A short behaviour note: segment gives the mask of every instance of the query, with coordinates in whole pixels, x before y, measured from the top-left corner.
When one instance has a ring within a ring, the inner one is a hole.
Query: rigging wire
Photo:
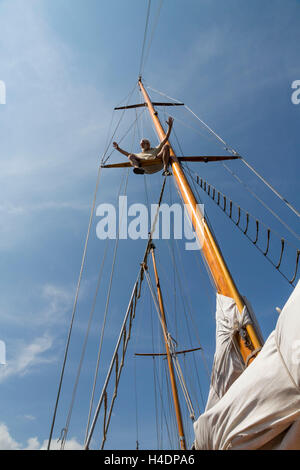
[[[93,318],[96,305],[97,298],[101,283],[104,265],[108,250],[108,239],[107,237],[105,249],[101,264],[93,302],[90,313],[88,323],[87,329],[84,341],[76,378],[74,385],[71,402],[66,422],[61,439],[61,450],[64,449],[70,424],[72,414],[78,386],[81,372],[86,350],[87,346],[88,339]]]
[[[202,359],[209,383],[210,379],[210,375],[203,349],[200,339],[198,335],[198,329],[192,313],[191,301],[188,298],[188,294],[184,292],[179,273],[179,269],[176,262],[174,253],[172,251],[169,244],[168,246],[171,256],[172,263],[176,274],[176,278],[178,282],[179,290],[181,295],[181,299],[187,332],[189,343],[192,348],[193,346],[192,337],[188,322],[188,317],[189,317],[194,327],[193,332],[196,338],[200,348]],[[195,367],[196,375],[200,392],[201,401],[204,409],[205,406],[203,394],[197,367]],[[182,263],[181,267],[182,273],[186,280],[186,285],[188,285],[187,280],[186,274]],[[160,267],[163,272],[163,263],[160,263]],[[195,355],[196,354],[192,353],[194,360],[195,362]],[[179,252],[178,246],[176,243],[177,252]],[[159,261],[159,256],[157,253],[158,263]],[[179,330],[182,331],[183,327]],[[168,279],[168,277],[165,278]]]
[[[179,361],[178,362],[178,358],[174,353],[173,360],[174,366],[178,376],[183,393],[186,403],[188,409],[190,414],[190,418],[194,421],[195,417],[195,413],[191,399],[190,395],[187,388]]]
[[[114,131],[110,139],[106,141],[107,143],[105,150],[101,159],[101,165],[104,165],[108,160],[113,152],[106,158],[105,158],[109,148],[118,129],[123,118],[125,113],[125,108],[122,112],[118,122]],[[135,84],[132,90],[127,97],[126,106],[127,106],[133,94],[136,89],[136,84]],[[112,124],[113,117],[114,113],[114,110],[113,113],[111,121],[111,126]],[[123,99],[121,103],[124,101]]]
[[[131,130],[133,126],[135,126],[138,121],[138,119],[142,116],[145,111],[145,107],[131,124],[128,128],[127,130],[119,140],[119,143],[121,143]],[[115,150],[113,149],[110,153],[106,158],[101,160],[101,165],[105,165]],[[112,140],[113,139],[111,139],[110,144]],[[108,148],[110,145],[109,143],[109,145]]]
[[[151,0],[149,0],[147,16],[145,31],[144,38],[143,48],[142,52],[141,69],[144,61],[145,62],[148,56],[151,43],[153,38],[152,36],[151,41],[147,51],[145,61],[144,60],[144,51],[148,25],[149,20],[150,8]],[[218,138],[223,144],[227,145],[225,141],[224,141],[211,129],[202,121],[187,107],[186,107],[189,111],[197,117],[206,128]],[[114,133],[109,144],[108,145],[103,157],[102,158],[102,163],[107,151],[109,146],[119,126],[121,119],[120,120]],[[144,180],[146,195],[148,201],[148,198],[146,180]],[[82,268],[80,272],[80,276],[79,280],[81,281],[82,270],[83,268],[84,260],[83,260]],[[71,323],[71,328],[73,324],[73,319],[75,312],[73,308],[72,320]],[[77,305],[78,292],[76,291],[75,301]],[[269,186],[267,182],[261,177],[257,174],[263,182]],[[290,207],[298,216],[300,215],[294,208]],[[69,336],[68,338],[66,352],[69,346]],[[249,167],[256,175],[256,171],[250,166]],[[282,197],[281,197],[283,201],[289,205],[289,203]],[[228,147],[225,149],[234,152],[236,152]],[[86,246],[85,245],[84,255],[84,259],[85,259]],[[127,174],[126,186],[127,188],[128,172]],[[139,118],[136,116],[135,124]],[[65,361],[62,368],[64,372]],[[50,433],[52,437],[53,426]],[[279,198],[280,194],[275,192]],[[113,267],[114,267],[115,256],[114,256]],[[66,439],[66,433],[63,438]],[[49,439],[49,447],[50,443],[51,439]],[[89,235],[89,229],[88,231],[88,237]],[[79,291],[79,285],[77,289]],[[55,410],[55,416],[56,414],[56,408]],[[248,166],[247,163],[243,162]],[[275,190],[271,187],[270,189]],[[104,163],[107,161],[106,159]],[[87,239],[86,244],[87,246]],[[62,376],[61,381],[62,383]],[[59,392],[60,394],[60,387]],[[90,224],[89,227],[90,230]],[[102,334],[101,337],[102,340]],[[102,341],[101,344],[102,347]],[[66,354],[65,357],[66,360]],[[53,424],[54,426],[54,421]]]
[[[142,280],[142,269],[139,269],[139,273],[133,288],[131,296],[117,341],[111,362],[110,363],[109,367],[95,413],[88,437],[84,445],[84,450],[89,450],[89,448],[101,409],[104,407],[103,426],[103,437],[101,447],[102,450],[107,438],[107,432],[111,419],[113,408],[116,398],[121,374],[123,367],[128,344],[131,336],[132,325],[136,312],[136,307],[140,292]],[[107,390],[112,381],[114,381],[114,392],[110,399],[109,411],[107,415],[108,405],[108,395]],[[144,257],[148,256],[146,250]],[[119,363],[119,355],[121,355],[121,360]],[[116,373],[112,375],[114,369]]]
[[[153,364],[153,373],[154,389],[154,393],[155,415],[156,429],[157,443],[157,447],[159,450],[159,430],[158,411],[158,401],[157,396],[158,398],[157,389],[157,383],[156,374],[157,376],[156,367],[155,357],[154,355],[152,356]],[[151,334],[152,350],[153,354],[155,351],[154,340],[154,332],[153,317],[153,313],[151,297],[150,291],[148,289],[149,308],[150,312]]]
[[[224,149],[230,153],[235,156],[240,156],[241,161],[276,195],[293,213],[300,217],[300,214],[291,203],[288,202],[286,198],[279,193],[274,187],[247,162],[245,158],[240,155],[237,151],[227,144],[225,140],[221,137],[209,126],[193,111],[187,105],[183,105],[203,126],[205,128],[209,131],[209,133],[213,135],[222,146],[224,146]],[[176,99],[172,98],[165,94],[149,86],[146,87],[162,95],[175,102],[180,102]]]
[[[101,165],[98,170],[98,174],[95,192],[91,212],[88,229],[81,266],[79,277],[77,285],[75,299],[72,314],[71,322],[68,335],[63,364],[61,374],[56,402],[52,421],[48,446],[48,451],[50,448],[57,410],[65,368],[74,321],[80,287],[85,259],[92,220],[95,207],[96,196],[97,196],[101,170]],[[87,344],[87,340],[94,311],[96,298],[90,314],[90,318],[86,335],[84,342],[83,348],[76,379],[74,385],[71,403],[67,419],[66,425],[63,429],[61,435],[61,449],[64,448],[68,431],[72,413],[80,374]],[[109,159],[110,155],[105,159],[109,147],[121,123],[124,113],[123,112],[109,141],[109,137],[112,125],[114,113],[112,113],[109,127],[109,131],[106,139],[105,150],[102,157],[101,162],[104,163]],[[128,104],[136,87],[136,84],[131,92],[127,95],[126,99]],[[101,273],[99,275],[95,298],[97,295],[100,285]],[[128,133],[132,126],[131,125],[126,134]],[[106,254],[106,252],[103,259],[103,264]],[[136,118],[133,124],[137,122]]]
[[[71,320],[66,343],[63,361],[59,382],[58,390],[53,415],[48,443],[47,450],[50,450],[51,443],[56,417],[58,405],[60,397],[61,391],[65,370],[69,349],[70,343],[73,327],[77,305],[82,276],[85,263],[88,243],[90,235],[91,228],[95,207],[99,184],[100,183],[101,167],[99,167],[96,181],[96,185],[93,198],[90,214],[87,233],[82,257],[81,265],[76,290],[74,302],[72,312]]]
[[[149,41],[148,48],[146,52],[145,57],[143,68],[144,68],[147,61],[152,43],[154,36],[155,31],[158,24],[159,17],[160,15],[163,2],[163,0],[160,0],[160,2],[156,16],[153,27],[152,26],[151,36]]]
[[[168,441],[169,439],[169,444],[172,448],[172,429],[174,434],[176,426],[173,420],[173,426],[170,426],[171,421],[168,417],[166,408],[164,404],[165,402],[163,394],[163,390],[166,390],[166,394],[168,395],[167,405],[168,403],[170,408],[172,406],[171,391],[169,385],[169,377],[167,371],[167,365],[165,362],[165,367],[161,367],[161,386],[158,380],[161,402],[161,423],[164,423],[167,431]],[[163,427],[162,425],[161,434],[161,444],[160,448],[163,448],[163,439],[164,435],[163,431]],[[164,377],[166,381],[167,387],[163,387],[163,381]],[[170,413],[169,409],[169,414],[174,420],[174,413]]]
[[[157,370],[156,363],[154,355],[153,356],[153,364],[154,386],[155,409],[157,436],[157,444],[158,448],[162,448],[163,430],[163,426],[159,426],[158,399],[158,394],[160,398],[161,408],[161,423],[165,422],[168,437],[171,447],[172,445],[171,440],[171,434],[169,428],[166,412],[164,405],[163,394],[162,392],[163,386],[160,385],[159,375],[159,371]],[[153,222],[152,229],[148,238],[152,239],[153,234],[155,230],[158,216],[159,212],[159,207],[161,203],[164,192],[165,185],[166,181],[166,177],[165,177],[159,200],[157,212]],[[152,308],[152,304],[150,294],[154,294],[153,287],[152,285],[152,292],[149,288],[149,296],[150,306],[151,320],[152,342],[152,347],[153,353],[155,349],[154,342],[153,317]],[[145,276],[148,281],[152,284],[147,272],[145,272]],[[162,328],[158,330],[162,333]],[[161,339],[162,341],[162,335],[160,335]],[[163,369],[160,371],[163,372]],[[167,401],[170,402],[170,400]]]
[[[293,236],[299,240],[300,240],[300,236],[292,230],[292,228],[280,218],[280,216],[269,207],[255,192],[251,190],[247,184],[239,177],[224,163],[222,163],[223,167],[242,185],[243,185],[248,192],[257,200],[284,226]]]
[[[171,339],[169,342],[170,351],[172,356],[174,367],[176,371],[178,377],[187,406],[187,408],[189,411],[190,416],[193,420],[195,414],[191,400],[182,371],[180,364],[176,355],[176,352],[174,347],[174,343]],[[190,344],[192,344],[190,333],[190,332],[189,333]],[[172,250],[171,253],[172,255]]]
[[[157,449],[163,449],[163,425],[165,425],[167,433],[167,438],[171,447],[172,447],[172,437],[169,425],[169,421],[167,416],[167,412],[165,408],[164,402],[164,398],[162,390],[164,390],[163,384],[165,368],[160,360],[157,368],[157,362],[153,354],[153,372],[154,376],[155,398],[156,419],[157,437]],[[160,351],[164,350],[162,329],[157,322],[157,328],[158,334],[155,335],[157,339],[157,349],[155,349],[154,337],[153,316],[153,303],[151,297],[151,292],[148,288],[149,301],[151,317],[152,345],[152,350],[155,354],[155,350]],[[159,415],[159,408],[158,404],[160,403],[160,418]],[[166,402],[171,403],[171,394],[170,399]],[[153,234],[155,229],[153,228]]]
[[[146,20],[145,25],[143,42],[141,55],[139,72],[139,76],[143,75],[142,74],[144,57],[145,46],[146,42],[148,26],[149,21],[151,4],[151,0],[148,0],[148,4],[146,16]]]
[[[184,312],[186,321],[187,328],[189,333],[189,338],[191,338],[190,331],[188,325],[188,320],[186,311],[188,312],[191,320],[194,326],[194,331],[198,339],[198,342],[201,348],[201,353],[202,359],[208,380],[208,384],[210,384],[210,373],[204,352],[203,348],[202,348],[200,339],[197,334],[197,327],[194,320],[192,313],[192,303],[190,299],[186,298],[186,303],[188,304],[188,308],[185,307],[183,291],[183,288],[181,283],[181,279],[179,275],[177,265],[175,261],[174,255],[171,251],[173,265],[174,265],[178,280],[178,284],[181,292]],[[198,383],[198,387],[200,391],[200,395],[203,408],[205,408],[204,399],[201,385],[196,364],[195,354],[192,352]],[[178,256],[178,260],[181,261],[181,270],[185,277],[187,285],[187,279],[183,263],[181,258],[181,254],[176,239],[176,245]],[[181,153],[184,154],[177,136],[175,129],[174,128],[173,132],[177,142],[178,147]],[[213,281],[210,273],[207,266],[206,267],[212,287],[214,287]],[[210,304],[210,299],[208,293],[206,292],[207,297]],[[198,256],[196,256],[197,263],[199,264]],[[201,199],[198,193],[198,197],[201,202]],[[202,276],[202,272],[200,269],[201,274]],[[197,251],[195,255],[199,252]]]
[[[99,344],[97,360],[92,391],[89,410],[88,418],[87,422],[86,431],[85,441],[86,441],[88,434],[90,423],[91,416],[94,400],[96,386],[101,356],[104,334],[107,318],[108,309],[111,295],[112,284],[113,280],[115,266],[117,253],[119,244],[119,237],[120,227],[119,225],[115,244],[113,258],[110,276],[105,308],[104,315]],[[129,168],[126,173],[125,188],[124,190],[126,194],[128,180]],[[121,215],[121,219],[122,221],[124,211],[124,207],[123,205]],[[119,195],[121,191],[121,185],[120,185]]]
[[[171,398],[171,384],[170,377],[168,372],[166,360],[165,362],[165,370],[166,382],[168,385],[167,389],[168,395],[167,393],[168,400],[167,398],[167,403],[169,403],[169,420],[172,424],[173,438],[173,450],[177,449],[178,443],[178,433],[176,419],[176,415],[175,413],[173,400]],[[185,439],[186,441],[186,434],[184,430]]]
[[[276,269],[290,285],[294,286],[294,281],[295,281],[298,269],[300,250],[288,241],[283,238],[274,230],[271,231],[281,239],[281,248],[279,260],[277,263],[272,260],[268,254],[270,246],[271,230],[262,222],[255,218],[248,212],[244,210],[239,206],[230,200],[229,211],[228,210],[227,197],[217,190],[211,185],[197,175],[196,181],[191,175],[192,184],[198,184],[203,190],[223,211],[235,224],[240,230]],[[282,261],[284,252],[285,244],[287,244],[296,250],[296,256],[295,269],[293,277],[289,279],[280,268]],[[258,244],[260,231],[259,231],[260,223],[266,229],[267,237],[267,245],[265,249],[262,249]],[[250,218],[256,221],[256,235],[254,241],[248,234],[249,224]],[[240,224],[241,220],[241,211],[245,214],[246,222],[246,227],[242,228]],[[238,208],[238,215],[237,220],[234,220],[232,212],[233,205]],[[221,205],[221,197],[222,195],[223,203],[223,208]]]
[[[296,262],[296,266],[294,275],[291,280],[287,278],[287,277],[279,268],[281,264],[284,248],[284,244],[287,240],[281,239],[281,252],[279,260],[277,264],[272,261],[269,257],[267,257],[268,261],[276,268],[289,283],[289,284],[294,285],[293,283],[296,277],[297,273],[299,259],[300,253],[298,249],[297,251]],[[252,191],[247,186],[247,190],[266,208],[298,239],[299,239],[298,235],[271,209]],[[269,241],[270,231],[268,228],[268,242],[266,251],[264,253],[256,244],[257,238],[255,242],[247,235],[248,225],[248,217],[247,219],[247,226],[244,232],[247,237],[252,241],[262,253],[266,256],[269,249]],[[238,154],[234,150],[229,148],[225,141],[211,130],[213,134],[215,134],[218,140],[224,144],[226,149],[227,150],[236,155]],[[238,181],[246,186],[227,166],[223,162],[223,165],[231,174],[235,176]],[[203,121],[191,111],[201,122]],[[210,129],[205,123],[203,124],[209,129]],[[249,215],[247,212],[247,218]],[[176,102],[177,100],[172,99]],[[238,223],[237,226],[240,228]],[[181,151],[182,155],[184,153]],[[189,166],[188,168],[190,173]],[[224,203],[226,202],[224,199]]]
[[[157,447],[159,449],[159,433],[160,425],[159,427],[158,407],[158,403],[157,378],[157,374],[155,358],[156,357],[152,356],[153,364],[152,363],[153,380],[154,398],[155,420],[156,425]],[[150,291],[147,289],[146,295],[144,297],[145,304],[144,309],[150,312],[149,318],[150,320],[151,340],[152,346],[152,351],[154,354],[155,348],[154,343],[154,339],[157,335],[154,335],[153,320],[153,312],[151,299],[150,295]],[[139,440],[139,429],[138,416],[139,412],[138,407],[137,392],[138,386],[137,377],[137,365],[138,355],[135,355],[135,362],[134,366],[135,382],[134,386],[135,388],[136,406],[135,404],[136,412],[136,433],[139,447],[140,449]],[[134,336],[135,340],[134,344],[132,347],[133,351],[137,349],[138,339],[140,339],[141,326],[145,332],[144,324],[141,325],[143,318],[139,315],[137,319],[138,320],[138,324],[135,328],[137,332]],[[142,296],[145,294],[141,294],[141,298]],[[144,338],[141,339],[144,341]]]
[[[146,51],[146,47],[148,31],[150,15],[151,5],[151,0],[148,0],[148,6],[147,8],[145,24],[143,41],[141,54],[139,72],[139,76],[142,77],[146,62],[147,62],[154,36],[158,23],[162,7],[163,1],[164,0],[160,0],[160,1],[154,22],[152,28],[150,38],[148,42],[148,46]]]
[[[240,354],[236,344],[232,335],[231,337],[231,341],[232,347],[235,351],[236,355],[236,357],[239,361],[242,368],[246,369],[246,366]],[[187,164],[186,166],[193,186],[199,200],[201,201],[201,199],[197,187],[196,183],[192,177],[190,168]],[[215,289],[215,285],[209,268],[207,264],[206,260],[204,256],[202,256],[203,262],[204,260],[204,265],[207,271],[207,273],[213,288]],[[226,317],[223,308],[218,295],[216,295],[217,308],[223,313],[224,317],[225,319]],[[206,221],[212,233],[213,233],[213,230],[209,219],[206,213]],[[212,378],[214,373],[214,372],[214,368],[212,371]],[[216,389],[215,392],[218,396]],[[215,240],[217,239],[214,236]],[[201,254],[202,255],[202,251]]]
[[[178,335],[178,319],[177,310],[176,281],[176,272],[174,264],[173,265],[173,283],[174,303],[174,308],[175,326],[175,330],[176,338]],[[170,179],[169,182],[169,191],[170,203],[170,207],[172,207],[173,203],[173,198],[172,189],[173,183]],[[169,241],[169,245],[171,245],[172,260],[173,259],[175,259],[175,254],[174,241],[173,236]]]
[[[197,189],[195,182],[192,177],[191,175],[191,171],[189,165],[184,166],[187,168],[190,178],[194,187],[194,191],[196,192],[198,199],[202,204],[201,198]],[[202,256],[202,257],[207,273],[211,283],[214,290],[215,292],[215,286],[211,273],[204,256]],[[210,228],[210,229],[213,234],[213,230],[207,215],[206,215],[205,219],[207,224]],[[223,312],[223,308],[219,300],[218,296],[216,296],[219,309]],[[239,354],[237,352],[237,357],[240,361],[241,362],[241,366],[244,367],[244,364]],[[182,149],[175,132],[174,131],[177,141],[178,145],[182,153],[183,153]],[[236,346],[234,341],[231,337],[232,346],[236,351]],[[202,255],[202,251],[201,250],[201,255]]]
[[[241,161],[261,180],[274,194],[278,197],[299,217],[300,217],[300,213],[288,202],[286,198],[282,196],[279,192],[258,173],[243,157],[241,157]]]
[[[83,253],[79,275],[72,312],[70,324],[66,343],[62,367],[59,382],[57,395],[51,424],[50,433],[48,441],[47,450],[50,450],[51,443],[56,417],[62,386],[71,338],[76,311],[79,293],[86,257],[87,249],[95,207],[98,190],[99,186],[101,170],[101,166],[99,166],[93,200],[90,215],[85,243]],[[109,142],[108,139],[113,120],[113,112],[112,115],[109,127],[109,132],[107,133],[106,146],[105,150],[101,159],[102,163],[106,161],[109,157],[105,160],[108,149],[119,126],[122,120],[124,113],[121,115],[114,132]],[[127,105],[136,87],[136,83],[133,89],[127,96]],[[67,428],[64,428],[62,435],[62,445],[64,445],[65,435]],[[71,404],[70,413],[72,406]]]
[[[96,305],[97,298],[101,283],[104,264],[107,255],[109,244],[108,245],[109,238],[106,239],[105,249],[100,268],[94,298],[89,317],[87,329],[84,341],[81,355],[77,373],[73,389],[71,402],[65,426],[63,429],[61,440],[61,450],[64,449],[70,424],[72,414],[75,400],[82,367],[87,345],[88,338]],[[121,189],[123,182],[122,178],[119,191],[117,198],[118,199]]]
[[[190,418],[194,419],[195,414],[194,410],[189,393],[188,392],[182,371],[177,357],[173,339],[172,339],[170,335],[166,330],[165,335],[165,340],[167,341],[175,371],[176,371],[186,404],[190,414]],[[165,331],[165,329],[162,321],[160,309],[158,305],[158,301],[154,291],[153,285],[149,274],[145,269],[145,276],[152,296],[153,300],[158,316],[160,322],[162,327],[162,330]]]
[[[101,407],[104,399],[104,416],[105,421],[104,424],[104,432],[102,444],[101,449],[106,441],[106,435],[108,427],[110,422],[113,406],[117,395],[116,390],[111,402],[109,415],[106,422],[106,409],[105,405],[107,397],[106,389],[108,385],[113,367],[117,360],[117,349],[116,349],[105,383],[104,388],[102,391],[101,396],[98,402],[93,420],[87,436],[85,442],[85,448],[88,449],[91,440],[93,435]],[[148,254],[148,249],[155,227],[159,213],[159,210],[164,191],[166,180],[166,175],[161,189],[159,201],[151,232],[149,236],[145,258]],[[130,333],[126,340],[126,346],[123,344],[123,357],[121,365],[118,373],[117,380],[115,387],[117,387],[119,382],[120,375],[123,367],[125,354],[127,349],[127,345],[130,337]],[[136,296],[140,294],[137,293],[137,282],[134,289],[132,296],[132,300],[134,295]],[[121,336],[119,337],[117,348],[120,346]],[[128,318],[129,311],[128,309],[124,322]],[[126,325],[123,323],[121,334],[123,335],[123,330]],[[142,277],[140,273],[140,283],[142,279]],[[131,312],[132,314],[132,307]],[[131,322],[130,327],[131,329]]]
[[[151,293],[149,288],[148,290],[149,308],[150,312],[151,326],[151,334],[152,350],[153,354],[152,358],[153,362],[153,370],[154,392],[155,414],[156,431],[157,441],[157,449],[163,448],[162,440],[163,432],[162,425],[160,425],[165,419],[169,442],[171,442],[170,432],[169,430],[168,423],[164,406],[164,403],[162,391],[163,387],[160,385],[161,367],[161,362],[159,361],[157,368],[157,363],[156,359],[154,355],[156,350],[160,351],[159,342],[159,337],[162,342],[161,334],[157,335],[154,334],[153,307],[153,303],[151,299]],[[159,415],[159,403],[161,403],[161,418]],[[154,340],[155,336],[157,339],[157,350],[156,348]],[[161,333],[161,329],[158,324],[158,332]]]
[[[138,402],[137,383],[137,376],[136,365],[136,361],[134,361],[134,388],[135,406],[136,424],[136,450],[139,450],[139,436],[138,417]]]

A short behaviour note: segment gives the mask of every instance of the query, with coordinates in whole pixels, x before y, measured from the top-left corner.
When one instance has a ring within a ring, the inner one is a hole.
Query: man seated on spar
[[[170,154],[170,148],[167,142],[169,138],[171,131],[173,123],[173,118],[169,116],[167,123],[169,127],[167,131],[166,136],[157,147],[152,148],[148,139],[142,139],[140,143],[141,148],[142,152],[135,154],[131,154],[124,150],[120,148],[116,142],[113,143],[114,148],[124,155],[127,156],[131,164],[134,168],[133,172],[136,174],[142,174],[146,173],[150,174],[159,171],[163,168],[164,170],[162,174],[163,176],[167,176],[171,175],[168,169]],[[152,165],[146,166],[142,169],[142,160],[161,160],[156,162]]]

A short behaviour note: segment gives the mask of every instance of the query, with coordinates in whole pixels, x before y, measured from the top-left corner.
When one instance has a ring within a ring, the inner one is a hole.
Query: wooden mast
[[[171,386],[176,417],[181,449],[186,451],[186,445],[183,426],[182,418],[175,377],[174,370],[171,353],[169,345],[169,338],[167,328],[166,318],[165,313],[162,295],[157,269],[154,250],[155,246],[151,243],[151,252],[153,264],[158,297],[159,307],[161,315],[161,321],[165,343],[166,352],[169,370]]]
[[[213,279],[217,292],[234,300],[240,313],[242,314],[245,304],[239,292],[231,275],[218,245],[203,215],[198,208],[196,199],[185,175],[183,169],[170,144],[170,162],[173,174],[185,205],[187,209],[199,242],[202,248],[202,252]],[[244,333],[244,339],[239,334],[236,338],[243,358],[246,364],[249,364],[253,359],[262,346],[260,339],[253,325],[248,324],[245,328]],[[166,134],[159,120],[158,115],[144,86],[140,77],[138,83],[146,103],[160,140],[165,138]]]

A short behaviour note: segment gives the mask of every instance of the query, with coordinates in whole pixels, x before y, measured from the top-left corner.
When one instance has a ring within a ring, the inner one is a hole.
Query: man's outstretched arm
[[[113,142],[113,144],[114,148],[124,155],[128,157],[130,154],[126,151],[120,148],[116,142]]]
[[[163,147],[167,142],[169,138],[172,128],[174,119],[171,117],[169,117],[167,122],[169,127],[168,128],[166,135],[166,137],[161,141],[160,146],[161,147]]]

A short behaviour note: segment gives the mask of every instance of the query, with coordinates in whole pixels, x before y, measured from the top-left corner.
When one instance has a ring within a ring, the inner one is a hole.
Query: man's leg
[[[170,157],[170,148],[168,144],[165,144],[164,146],[157,156],[159,158],[161,158],[164,166],[164,170],[163,174],[169,175],[171,174],[168,170],[169,161]]]
[[[136,174],[144,174],[144,170],[145,169],[141,168],[141,161],[136,155],[132,154],[131,153],[128,157],[129,160],[132,166],[134,167],[133,172]]]
[[[140,165],[140,160],[136,155],[132,154],[131,153],[128,157],[129,160],[132,166],[134,166],[136,168],[140,168],[141,164]]]

